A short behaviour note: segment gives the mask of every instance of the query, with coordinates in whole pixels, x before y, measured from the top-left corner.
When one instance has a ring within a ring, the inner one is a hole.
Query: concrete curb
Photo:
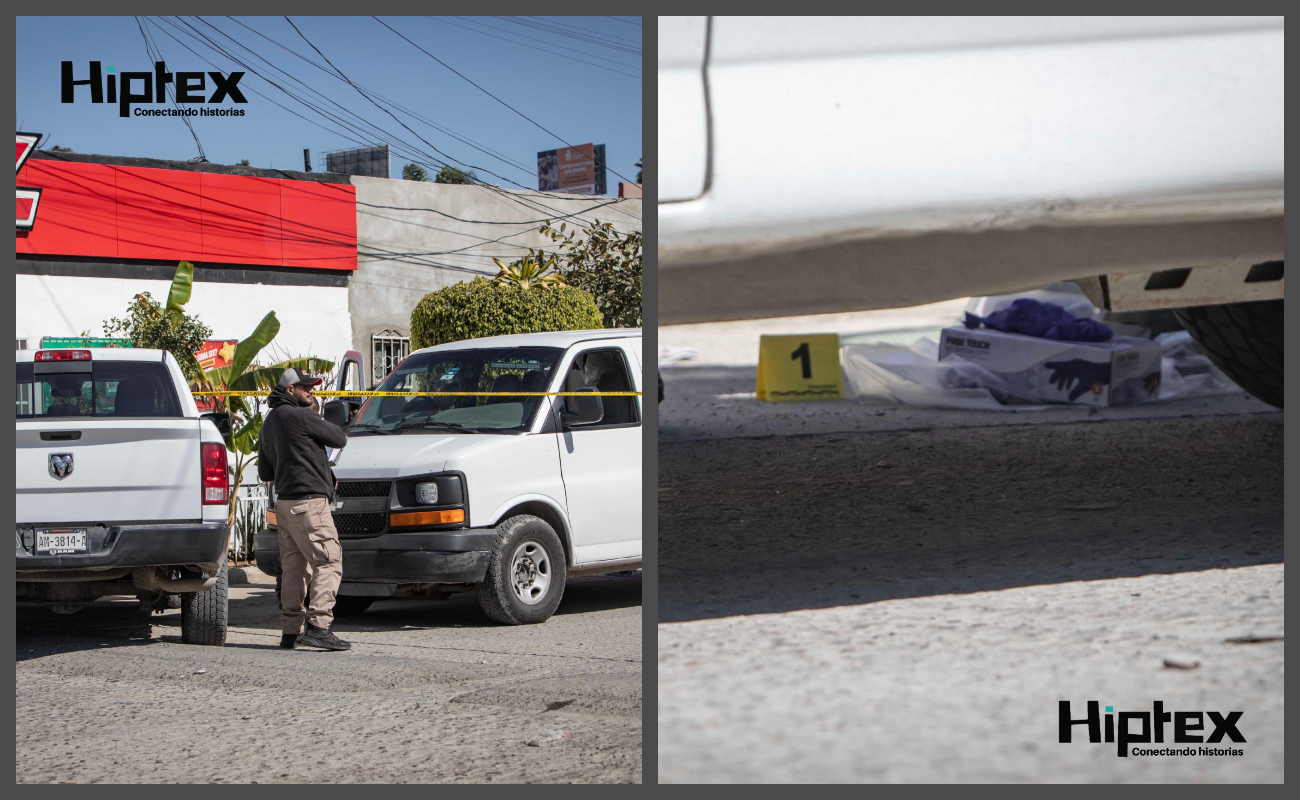
[[[255,566],[228,567],[228,586],[258,584],[267,584],[274,585],[275,578],[264,573]]]

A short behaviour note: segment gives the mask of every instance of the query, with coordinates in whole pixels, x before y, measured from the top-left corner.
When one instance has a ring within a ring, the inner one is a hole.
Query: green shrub
[[[582,290],[566,286],[522,288],[497,284],[484,278],[477,278],[470,282],[453,285],[426,295],[411,314],[411,347],[418,349],[448,342],[502,335],[552,331],[597,329],[602,326],[602,315],[593,297]]]

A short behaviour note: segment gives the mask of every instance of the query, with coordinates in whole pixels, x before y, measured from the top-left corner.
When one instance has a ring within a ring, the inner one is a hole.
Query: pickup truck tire
[[[550,618],[560,603],[564,589],[566,571],[564,550],[558,535],[548,523],[538,517],[526,514],[512,517],[499,524],[484,581],[475,586],[480,607],[489,618],[498,623],[512,625],[543,623]],[[522,598],[535,590],[537,595],[528,603]]]
[[[345,595],[336,597],[333,613],[334,617],[344,617],[362,614],[374,603],[375,597]]]
[[[1245,391],[1263,401],[1278,408],[1283,408],[1283,362],[1284,300],[1275,300],[1235,303],[1178,309],[1175,313],[1206,356]]]
[[[222,564],[215,585],[206,591],[181,594],[181,627],[183,643],[200,645],[223,646],[226,642],[228,614],[228,589],[227,566]]]

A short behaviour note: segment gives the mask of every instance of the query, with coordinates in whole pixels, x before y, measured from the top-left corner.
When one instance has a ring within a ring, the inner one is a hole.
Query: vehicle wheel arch
[[[572,567],[574,558],[572,538],[567,516],[563,510],[550,498],[539,496],[525,496],[516,498],[505,504],[492,515],[490,525],[495,526],[505,519],[522,514],[530,514],[543,520],[551,526],[559,537],[563,546],[566,563],[566,568]]]

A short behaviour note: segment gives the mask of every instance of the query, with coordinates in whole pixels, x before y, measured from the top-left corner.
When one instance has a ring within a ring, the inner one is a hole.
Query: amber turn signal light
[[[265,513],[265,518],[267,526],[276,526],[276,516],[274,511],[268,510]]]
[[[422,525],[433,525],[457,523],[465,522],[465,509],[452,509],[450,510],[413,512],[407,513],[396,513],[391,515],[390,522],[391,527],[406,527]]]

